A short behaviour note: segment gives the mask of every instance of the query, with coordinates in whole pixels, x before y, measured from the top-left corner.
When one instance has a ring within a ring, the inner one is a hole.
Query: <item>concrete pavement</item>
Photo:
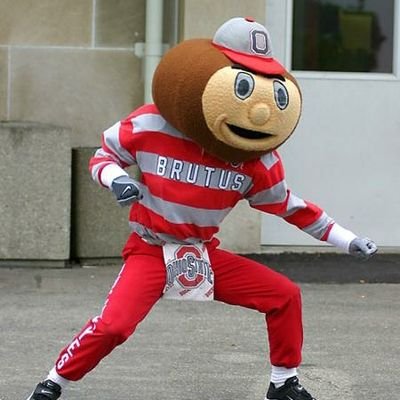
[[[263,399],[268,383],[268,354],[263,316],[257,312],[214,302],[210,303],[178,302],[161,300],[156,306],[131,339],[115,351],[82,381],[72,384],[62,399],[75,400],[127,399],[166,400],[248,400]],[[400,386],[400,284],[336,284],[302,283],[305,333],[304,360],[299,376],[304,386],[320,400],[398,398]],[[0,269],[0,400],[24,400],[39,380],[44,377],[61,349],[89,318],[99,313],[105,297],[118,272],[117,267],[85,268],[71,269]]]

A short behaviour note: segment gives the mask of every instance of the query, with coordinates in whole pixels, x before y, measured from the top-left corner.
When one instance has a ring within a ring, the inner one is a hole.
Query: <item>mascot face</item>
[[[202,98],[203,112],[207,125],[216,138],[227,145],[251,152],[256,151],[266,152],[278,147],[289,137],[297,124],[301,101],[299,92],[295,84],[282,76],[267,77],[244,70],[240,67],[233,66],[220,69],[211,77],[206,86]]]
[[[239,162],[256,158],[276,148],[286,141],[297,125],[301,112],[301,94],[296,81],[272,56],[269,34],[263,26],[249,19],[233,18],[220,27],[213,40],[197,39],[184,41],[166,54],[160,62],[153,79],[153,98],[161,114],[170,124],[195,141],[209,153],[223,160],[231,162]]]

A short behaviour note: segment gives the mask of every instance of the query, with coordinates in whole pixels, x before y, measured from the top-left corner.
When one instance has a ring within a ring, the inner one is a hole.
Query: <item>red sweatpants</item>
[[[125,263],[104,305],[101,315],[90,320],[68,346],[62,350],[56,362],[56,372],[66,379],[75,381],[80,379],[91,370],[109,353],[128,338],[162,295],[166,279],[166,274],[161,247],[147,244],[133,233],[128,240],[123,253]],[[214,296],[216,300],[257,310],[265,314],[267,323],[271,364],[288,368],[297,367],[301,361],[301,350],[303,337],[302,330],[301,296],[299,288],[286,277],[256,262],[217,248],[215,239],[208,247],[209,256],[214,273]]]

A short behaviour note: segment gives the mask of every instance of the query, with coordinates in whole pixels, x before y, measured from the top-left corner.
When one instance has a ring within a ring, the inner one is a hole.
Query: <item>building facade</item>
[[[127,211],[117,207],[111,195],[93,184],[87,170],[88,159],[99,144],[102,132],[145,101],[145,82],[144,63],[140,53],[146,38],[146,0],[43,0],[39,2],[2,0],[0,4],[0,122],[0,135],[10,142],[0,164],[0,171],[7,179],[0,189],[0,211],[3,216],[0,244],[0,259],[30,260],[40,258],[63,262],[70,259],[91,260],[118,258],[128,232]],[[282,150],[287,168],[288,181],[301,196],[317,202],[347,227],[376,239],[383,246],[400,247],[400,210],[398,169],[400,118],[396,110],[397,96],[400,92],[399,72],[399,1],[332,1],[342,8],[335,10],[321,9],[325,1],[263,0],[200,0],[163,0],[161,37],[165,48],[187,38],[210,37],[225,20],[235,16],[251,16],[270,28],[276,56],[295,74],[303,88],[304,115],[296,133]],[[276,220],[259,214],[243,203],[236,208],[224,223],[219,236],[224,247],[245,253],[289,246],[315,246],[319,244]],[[327,54],[342,54],[329,52],[339,44],[329,42],[320,48],[315,44],[331,32],[311,31],[305,39],[299,39],[313,21],[340,14],[341,26],[333,26],[333,32],[340,31],[349,63],[341,65],[316,64],[316,59]],[[42,163],[26,164],[22,163],[24,140],[34,154],[47,145],[69,148],[70,158],[43,159]],[[57,141],[25,140],[22,126],[28,127],[40,123],[57,136]],[[30,205],[29,196],[16,208],[14,194],[29,181],[32,192],[42,200]],[[370,27],[378,21],[385,27],[375,61],[368,51],[376,47],[376,32]],[[27,219],[17,218],[24,204],[30,215]],[[54,172],[69,170],[58,183]],[[17,130],[22,136],[20,144],[14,144]],[[308,37],[315,38],[311,56]],[[58,214],[60,227],[54,228],[54,220]],[[20,128],[10,127],[10,121],[17,121]],[[56,190],[63,202],[50,195]],[[353,2],[359,13],[350,13]],[[374,12],[374,19],[363,18]],[[45,249],[50,242],[53,251]],[[366,57],[368,70],[362,63]],[[35,246],[43,250],[34,253]]]

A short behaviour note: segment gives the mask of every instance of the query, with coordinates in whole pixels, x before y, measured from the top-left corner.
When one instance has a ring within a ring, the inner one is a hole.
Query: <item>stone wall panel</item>
[[[69,260],[70,238],[71,165],[71,155],[69,139],[70,132],[62,128],[40,124],[16,122],[0,123],[0,173],[1,179],[0,202],[0,259],[27,260]]]
[[[100,135],[104,130],[129,113],[137,106],[142,103],[143,93],[143,84],[140,72],[140,62],[131,51],[103,50],[36,49],[13,49],[12,54],[13,59],[11,117],[15,120],[29,120],[55,124],[71,128],[73,132],[71,143],[72,147],[96,146],[100,144]]]
[[[0,44],[15,45],[38,45],[43,46],[47,45],[56,46],[83,46],[91,43],[92,27],[92,0],[42,0],[38,1],[32,0],[1,0],[0,11]]]

